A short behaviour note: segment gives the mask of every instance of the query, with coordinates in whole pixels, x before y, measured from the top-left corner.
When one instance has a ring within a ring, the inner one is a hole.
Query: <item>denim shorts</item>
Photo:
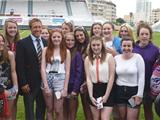
[[[65,74],[63,73],[50,73],[48,74],[47,75],[47,79],[49,88],[53,90],[54,91],[59,91],[63,90],[64,86]]]
[[[138,86],[133,87],[125,86],[120,86],[116,85],[115,96],[116,100],[116,104],[119,105],[127,105],[127,106],[132,108],[132,107],[128,101],[132,96],[136,95],[138,90]],[[140,106],[138,105],[133,108]]]

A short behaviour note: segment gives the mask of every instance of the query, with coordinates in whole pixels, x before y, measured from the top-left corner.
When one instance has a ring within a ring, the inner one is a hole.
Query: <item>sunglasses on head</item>
[[[120,32],[123,32],[127,33],[129,31],[125,30],[121,30]]]

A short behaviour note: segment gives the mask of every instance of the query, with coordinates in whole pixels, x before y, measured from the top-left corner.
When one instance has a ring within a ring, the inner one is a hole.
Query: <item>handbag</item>
[[[8,103],[7,97],[4,92],[1,92],[0,95],[0,117],[8,117],[9,116],[9,112]]]

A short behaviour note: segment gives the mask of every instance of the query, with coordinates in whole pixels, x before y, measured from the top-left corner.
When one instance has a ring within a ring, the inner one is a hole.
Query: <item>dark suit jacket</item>
[[[18,80],[18,82],[20,90],[20,94],[22,94],[21,87],[27,84],[29,84],[29,86],[31,90],[31,92],[34,91],[34,88],[40,87],[41,82],[40,67],[38,63],[38,60],[37,53],[32,40],[30,35],[27,37],[17,42],[16,51],[16,65]],[[42,39],[44,46],[48,45],[46,41]]]

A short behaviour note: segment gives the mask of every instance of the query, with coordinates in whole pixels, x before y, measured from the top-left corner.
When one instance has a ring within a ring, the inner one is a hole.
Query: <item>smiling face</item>
[[[38,38],[39,37],[40,37],[42,30],[42,23],[40,22],[33,22],[31,25],[31,32],[34,36]]]
[[[65,38],[66,46],[69,50],[70,49],[74,47],[75,46],[75,42],[74,35],[70,34],[67,34]]]
[[[83,44],[85,40],[85,36],[83,31],[76,31],[75,34],[75,36],[79,43]]]
[[[16,24],[12,22],[8,22],[7,27],[6,31],[7,29],[7,34],[11,37],[15,37],[17,33],[18,29]]]
[[[102,27],[98,24],[97,24],[93,26],[93,34],[96,36],[101,36],[102,31]]]
[[[122,43],[121,47],[124,55],[130,55],[132,53],[133,47],[133,42],[130,40],[123,40]]]
[[[64,36],[66,33],[72,32],[71,31],[70,27],[66,24],[62,24],[62,32]]]
[[[103,31],[102,29],[103,36],[107,39],[111,39],[112,37],[113,30],[112,25],[108,24],[104,24],[103,27]]]
[[[138,35],[140,41],[140,45],[143,46],[144,46],[148,45],[150,40],[150,35],[151,37],[149,30],[146,28],[141,28],[139,33],[139,37]]]
[[[44,29],[46,28],[42,29],[41,37],[46,40],[50,39],[49,38],[49,33],[48,29]]]
[[[91,43],[91,48],[93,52],[93,54],[98,55],[101,53],[102,47],[102,42],[101,41],[97,39],[98,40],[93,40]]]
[[[120,37],[123,37],[128,35],[129,33],[128,34],[128,30],[124,25],[122,28],[121,26],[120,33]]]
[[[4,48],[4,46],[5,42],[4,39],[0,34],[0,50],[1,52]]]
[[[60,32],[53,32],[52,36],[51,34],[51,39],[54,46],[60,46],[62,40],[62,36]]]

